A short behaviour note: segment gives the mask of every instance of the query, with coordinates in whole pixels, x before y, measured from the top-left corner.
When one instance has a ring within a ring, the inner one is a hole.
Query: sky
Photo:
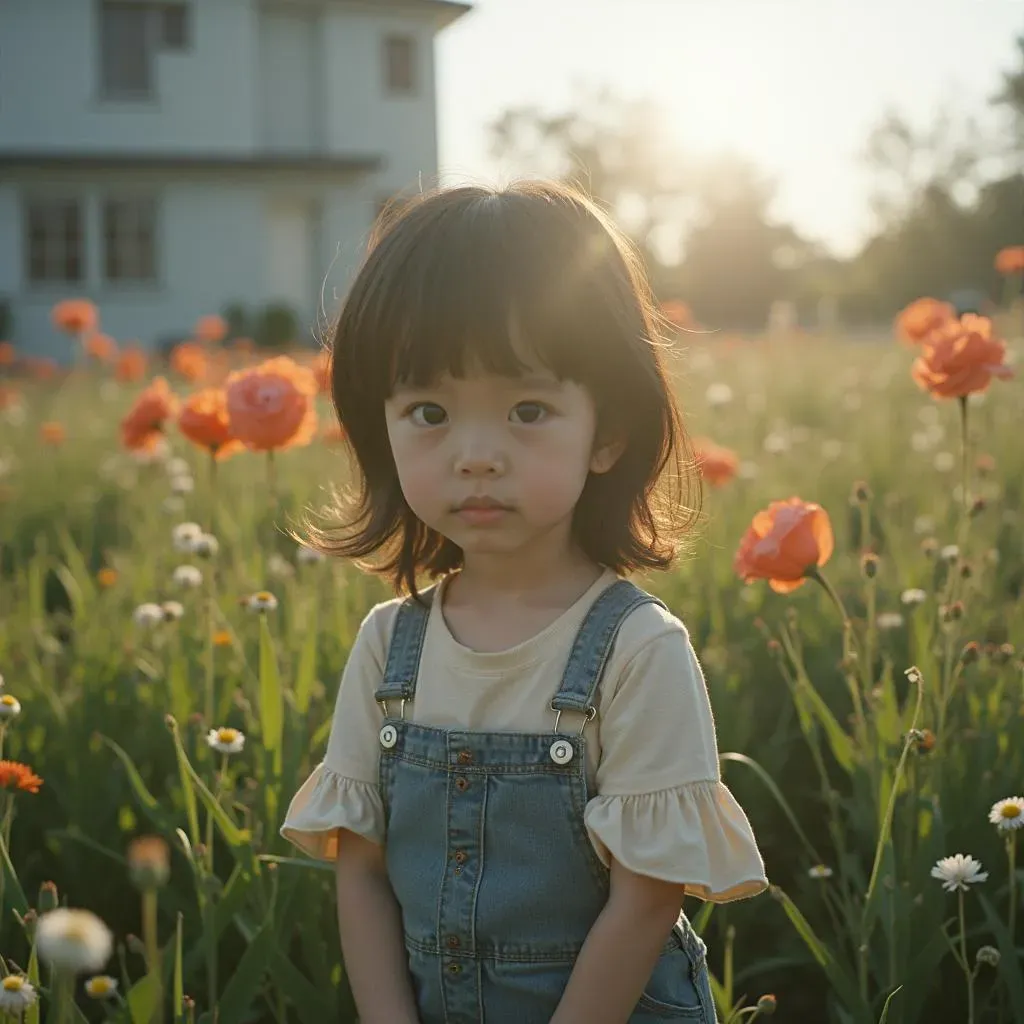
[[[869,200],[872,178],[859,158],[870,130],[890,108],[925,127],[942,107],[993,124],[987,101],[1000,85],[1000,72],[1016,67],[1015,37],[1024,33],[1024,0],[476,0],[474,10],[441,33],[437,42],[440,164],[443,181],[504,181],[524,169],[497,166],[488,155],[487,128],[506,108],[533,105],[550,112],[566,111],[579,90],[607,86],[623,97],[652,98],[662,104],[678,143],[684,152],[709,153],[731,150],[747,156],[778,182],[774,214],[841,255],[853,252],[873,228]]]

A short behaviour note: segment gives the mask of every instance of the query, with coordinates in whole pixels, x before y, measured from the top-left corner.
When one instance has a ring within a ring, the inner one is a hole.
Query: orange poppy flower
[[[1008,275],[1024,273],[1024,245],[1007,247],[999,251],[995,259],[995,268],[1001,275]]]
[[[955,308],[950,304],[927,296],[916,300],[904,308],[896,318],[896,331],[900,339],[911,344],[918,344],[930,333],[944,323],[956,318]]]
[[[300,366],[287,356],[279,356],[268,360],[252,368],[234,372],[228,378],[225,386],[231,432],[249,448],[258,451],[267,451],[309,444],[315,434],[317,425],[315,398],[318,388],[313,372]]]
[[[170,361],[172,369],[186,379],[194,383],[203,379],[207,371],[207,359],[204,351],[197,342],[184,342],[175,346],[171,352]]]
[[[194,328],[194,336],[198,341],[214,343],[223,340],[228,332],[228,324],[223,317],[216,315],[207,315],[199,318]]]
[[[90,357],[102,362],[110,362],[117,356],[117,345],[113,338],[100,332],[93,331],[84,336],[84,349]]]
[[[136,399],[133,405],[121,422],[121,436],[123,445],[130,450],[149,450],[159,443],[164,422],[177,413],[179,402],[177,398],[171,391],[165,378],[157,377],[150,384]]]
[[[828,513],[819,505],[793,497],[785,501],[773,502],[755,515],[741,543],[734,560],[734,571],[746,582],[766,578],[774,591],[786,594],[801,586],[810,570],[827,562],[834,550],[834,537]]]
[[[108,588],[116,584],[118,577],[118,571],[110,567],[104,567],[99,570],[97,574],[97,581],[103,588]]]
[[[972,314],[966,314],[959,319],[944,324],[929,335],[923,343],[921,355],[914,362],[911,372],[916,383],[937,398],[960,398],[986,390],[993,376],[1006,379],[1013,376],[1013,370],[1005,364],[1006,345],[994,335],[992,322],[989,318]]]
[[[0,342],[0,366],[11,366],[15,364],[17,360],[17,353],[13,344],[7,340]]]
[[[98,314],[95,306],[91,301],[84,299],[71,299],[58,302],[51,311],[51,320],[58,329],[70,334],[81,334],[95,330],[98,324]]]
[[[60,422],[54,421],[45,421],[40,426],[40,436],[43,442],[53,446],[57,446],[63,443],[66,438],[66,434],[64,426]]]
[[[731,481],[737,473],[739,462],[737,455],[730,449],[717,445],[707,439],[701,439],[695,442],[695,451],[698,468],[703,479],[714,487],[719,487]]]
[[[43,783],[43,779],[36,775],[28,766],[16,761],[0,760],[0,789],[15,790],[36,794]]]
[[[218,459],[223,459],[243,449],[245,445],[231,436],[225,391],[220,388],[207,388],[192,394],[184,403],[178,417],[178,427],[182,434],[195,444],[207,450]]]
[[[116,362],[114,374],[118,381],[129,383],[140,381],[145,376],[147,363],[146,356],[142,348],[137,345],[131,345],[125,347],[120,353]]]

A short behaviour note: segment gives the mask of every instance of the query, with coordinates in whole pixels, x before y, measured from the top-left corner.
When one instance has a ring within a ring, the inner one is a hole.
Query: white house
[[[322,292],[331,313],[361,255],[369,228],[386,198],[437,179],[434,35],[471,8],[455,0],[1,0],[0,23],[0,297],[14,315],[11,336],[23,351],[61,357],[65,346],[48,321],[53,302],[66,297],[89,297],[99,305],[103,330],[120,340],[137,339],[145,344],[188,332],[197,317],[235,303],[251,308],[282,301],[295,309],[306,337],[316,323]]]

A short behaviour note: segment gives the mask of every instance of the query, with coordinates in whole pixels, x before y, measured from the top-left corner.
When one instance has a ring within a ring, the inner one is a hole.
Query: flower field
[[[324,752],[337,682],[358,625],[372,604],[390,596],[381,582],[299,544],[304,516],[329,503],[331,486],[345,484],[344,446],[332,424],[323,360],[294,354],[267,359],[208,317],[163,366],[99,333],[91,306],[72,302],[54,311],[75,359],[69,374],[0,346],[0,973],[0,1014],[29,1021],[354,1021],[340,965],[331,868],[296,857],[276,832],[290,797]],[[850,1023],[1024,1022],[1019,827],[1024,824],[1024,394],[1012,368],[1024,352],[1024,315],[1009,311],[992,323],[922,299],[871,342],[801,335],[752,339],[677,333],[672,365],[707,487],[701,529],[674,571],[641,580],[687,622],[710,685],[725,779],[748,811],[774,884],[770,894],[736,906],[686,908],[708,945],[720,1019]]]

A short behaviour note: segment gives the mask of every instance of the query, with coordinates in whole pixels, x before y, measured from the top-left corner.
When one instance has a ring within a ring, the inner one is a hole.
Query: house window
[[[416,90],[416,70],[415,63],[416,53],[415,38],[405,35],[388,35],[384,41],[385,83],[387,92],[393,95],[412,95]]]
[[[30,200],[25,205],[25,246],[27,279],[35,284],[80,282],[84,279],[83,240],[83,216],[82,205],[77,199],[60,200]]]
[[[182,51],[189,45],[189,6],[184,3],[133,2],[129,0],[100,0],[100,69],[102,93],[105,97],[127,99],[147,99],[155,96],[156,86],[155,64],[160,51]]]
[[[102,203],[103,263],[105,281],[111,283],[150,283],[156,281],[156,255],[155,204],[152,199],[111,199]]]

